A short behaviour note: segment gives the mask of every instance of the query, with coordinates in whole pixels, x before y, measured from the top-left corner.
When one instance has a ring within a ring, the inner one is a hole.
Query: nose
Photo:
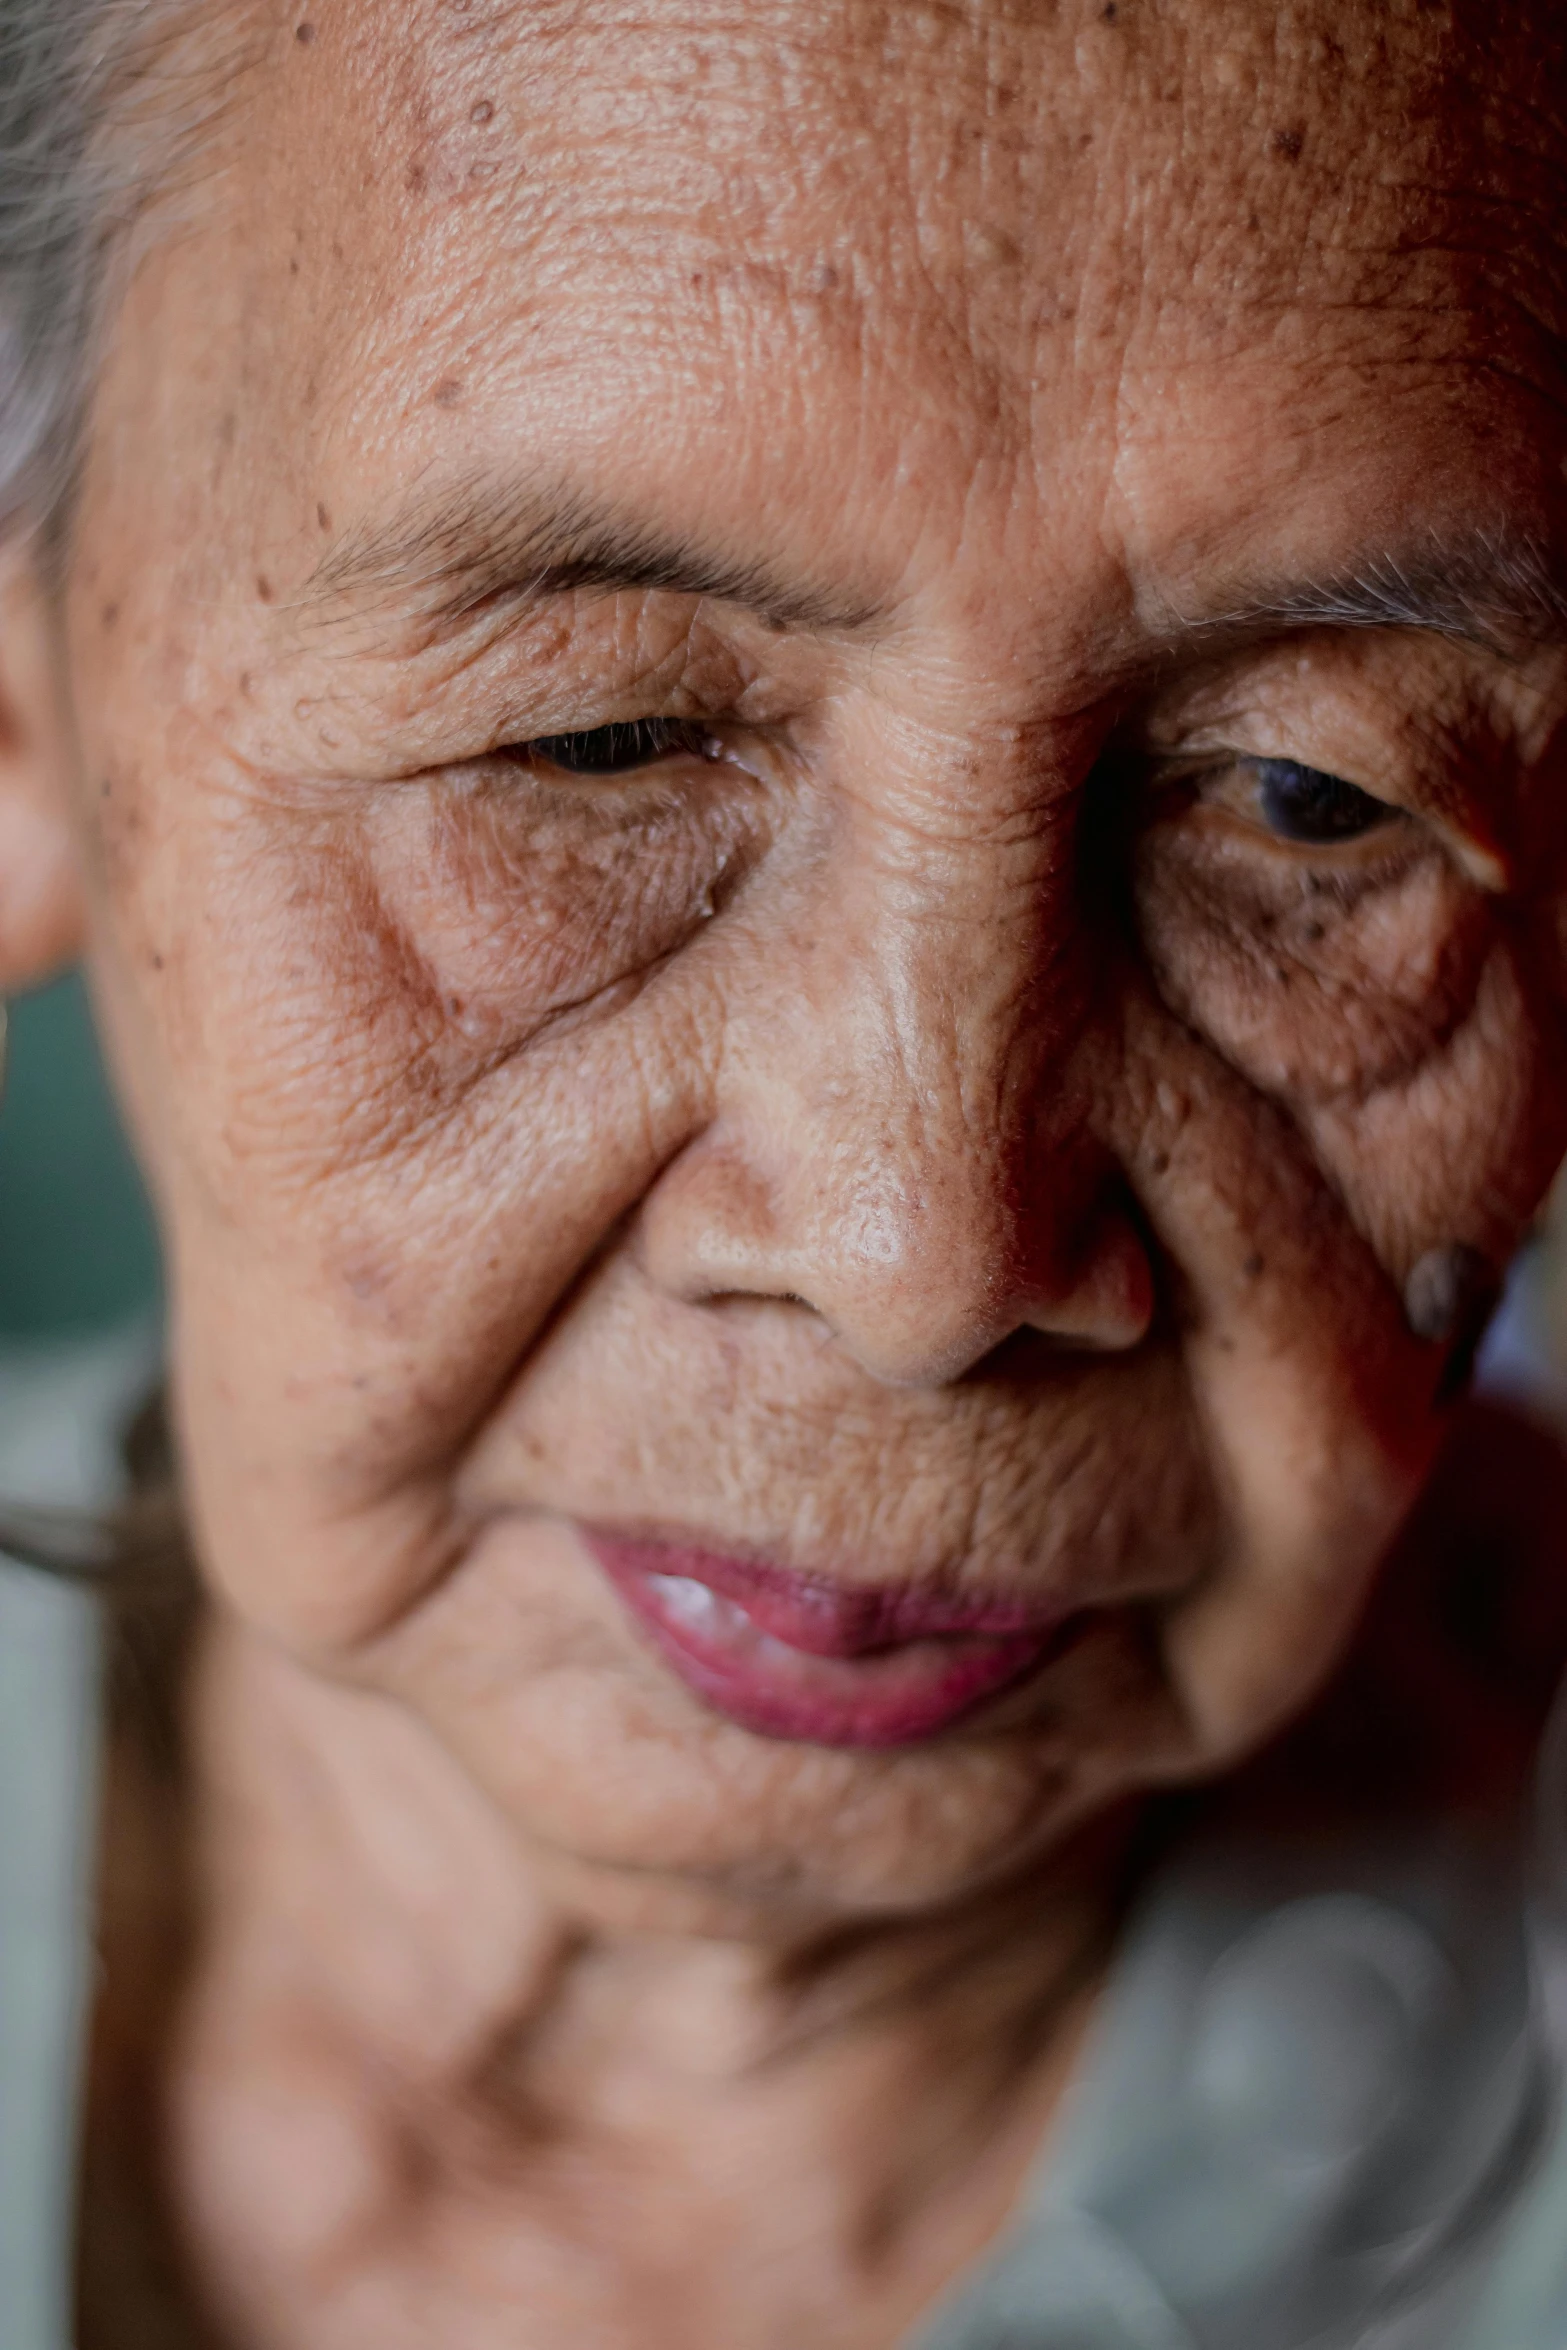
[[[939,913],[888,892],[869,915],[839,898],[828,914],[784,941],[751,934],[741,1008],[731,1008],[715,1115],[646,1198],[637,1239],[644,1272],[664,1292],[697,1304],[741,1297],[806,1305],[868,1373],[887,1385],[940,1385],[961,1377],[1021,1328],[1082,1350],[1130,1349],[1147,1333],[1155,1293],[1148,1252],[1114,1162],[1091,1134],[1095,1086],[1114,1082],[1112,1033],[1094,1014],[1091,976],[1047,910],[986,921],[950,901]]]

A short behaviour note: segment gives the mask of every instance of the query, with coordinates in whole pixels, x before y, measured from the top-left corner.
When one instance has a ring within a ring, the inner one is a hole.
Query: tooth
[[[653,1574],[648,1581],[660,1596],[668,1615],[694,1630],[714,1629],[719,1610],[717,1596],[706,1586],[692,1578],[667,1574]]]

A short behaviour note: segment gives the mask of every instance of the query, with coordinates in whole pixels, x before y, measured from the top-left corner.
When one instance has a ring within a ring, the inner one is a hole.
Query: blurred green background
[[[73,1335],[117,1321],[153,1304],[159,1293],[158,1249],[144,1195],[107,1092],[81,981],[74,973],[8,1006],[10,1053],[0,1110],[0,1340]]]

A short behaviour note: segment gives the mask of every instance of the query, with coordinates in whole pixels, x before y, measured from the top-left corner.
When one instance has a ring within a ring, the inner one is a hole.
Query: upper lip
[[[761,1630],[799,1650],[826,1657],[852,1658],[931,1638],[1045,1636],[1072,1612],[1072,1603],[1000,1598],[993,1594],[965,1594],[913,1584],[853,1584],[825,1574],[713,1551],[699,1540],[663,1531],[653,1535],[599,1524],[583,1528],[601,1562],[610,1568],[694,1580],[738,1604]]]

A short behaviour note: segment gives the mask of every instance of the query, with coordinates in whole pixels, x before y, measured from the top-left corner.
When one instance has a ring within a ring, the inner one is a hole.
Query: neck
[[[383,2096],[406,2132],[439,2146],[479,2101],[509,2174],[530,2175],[543,2147],[572,2146],[579,2175],[607,2165],[616,2183],[688,2171],[697,2202],[716,2161],[733,2205],[739,2163],[758,2163],[756,2194],[737,2204],[747,2215],[809,2208],[837,2244],[865,2241],[890,2211],[919,2252],[912,2308],[976,2253],[1007,2214],[1070,2070],[1105,1961],[1127,1857],[1127,1823],[1101,1828],[1031,1875],[919,1918],[776,1917],[675,1884],[628,1884],[527,1845],[419,1725],[386,1701],[327,1687],[237,1631],[211,1633],[197,1666],[195,1747],[204,1951],[183,2053],[190,2146],[223,2123],[223,2065],[244,2008],[281,2017],[318,2052],[321,2093]]]

